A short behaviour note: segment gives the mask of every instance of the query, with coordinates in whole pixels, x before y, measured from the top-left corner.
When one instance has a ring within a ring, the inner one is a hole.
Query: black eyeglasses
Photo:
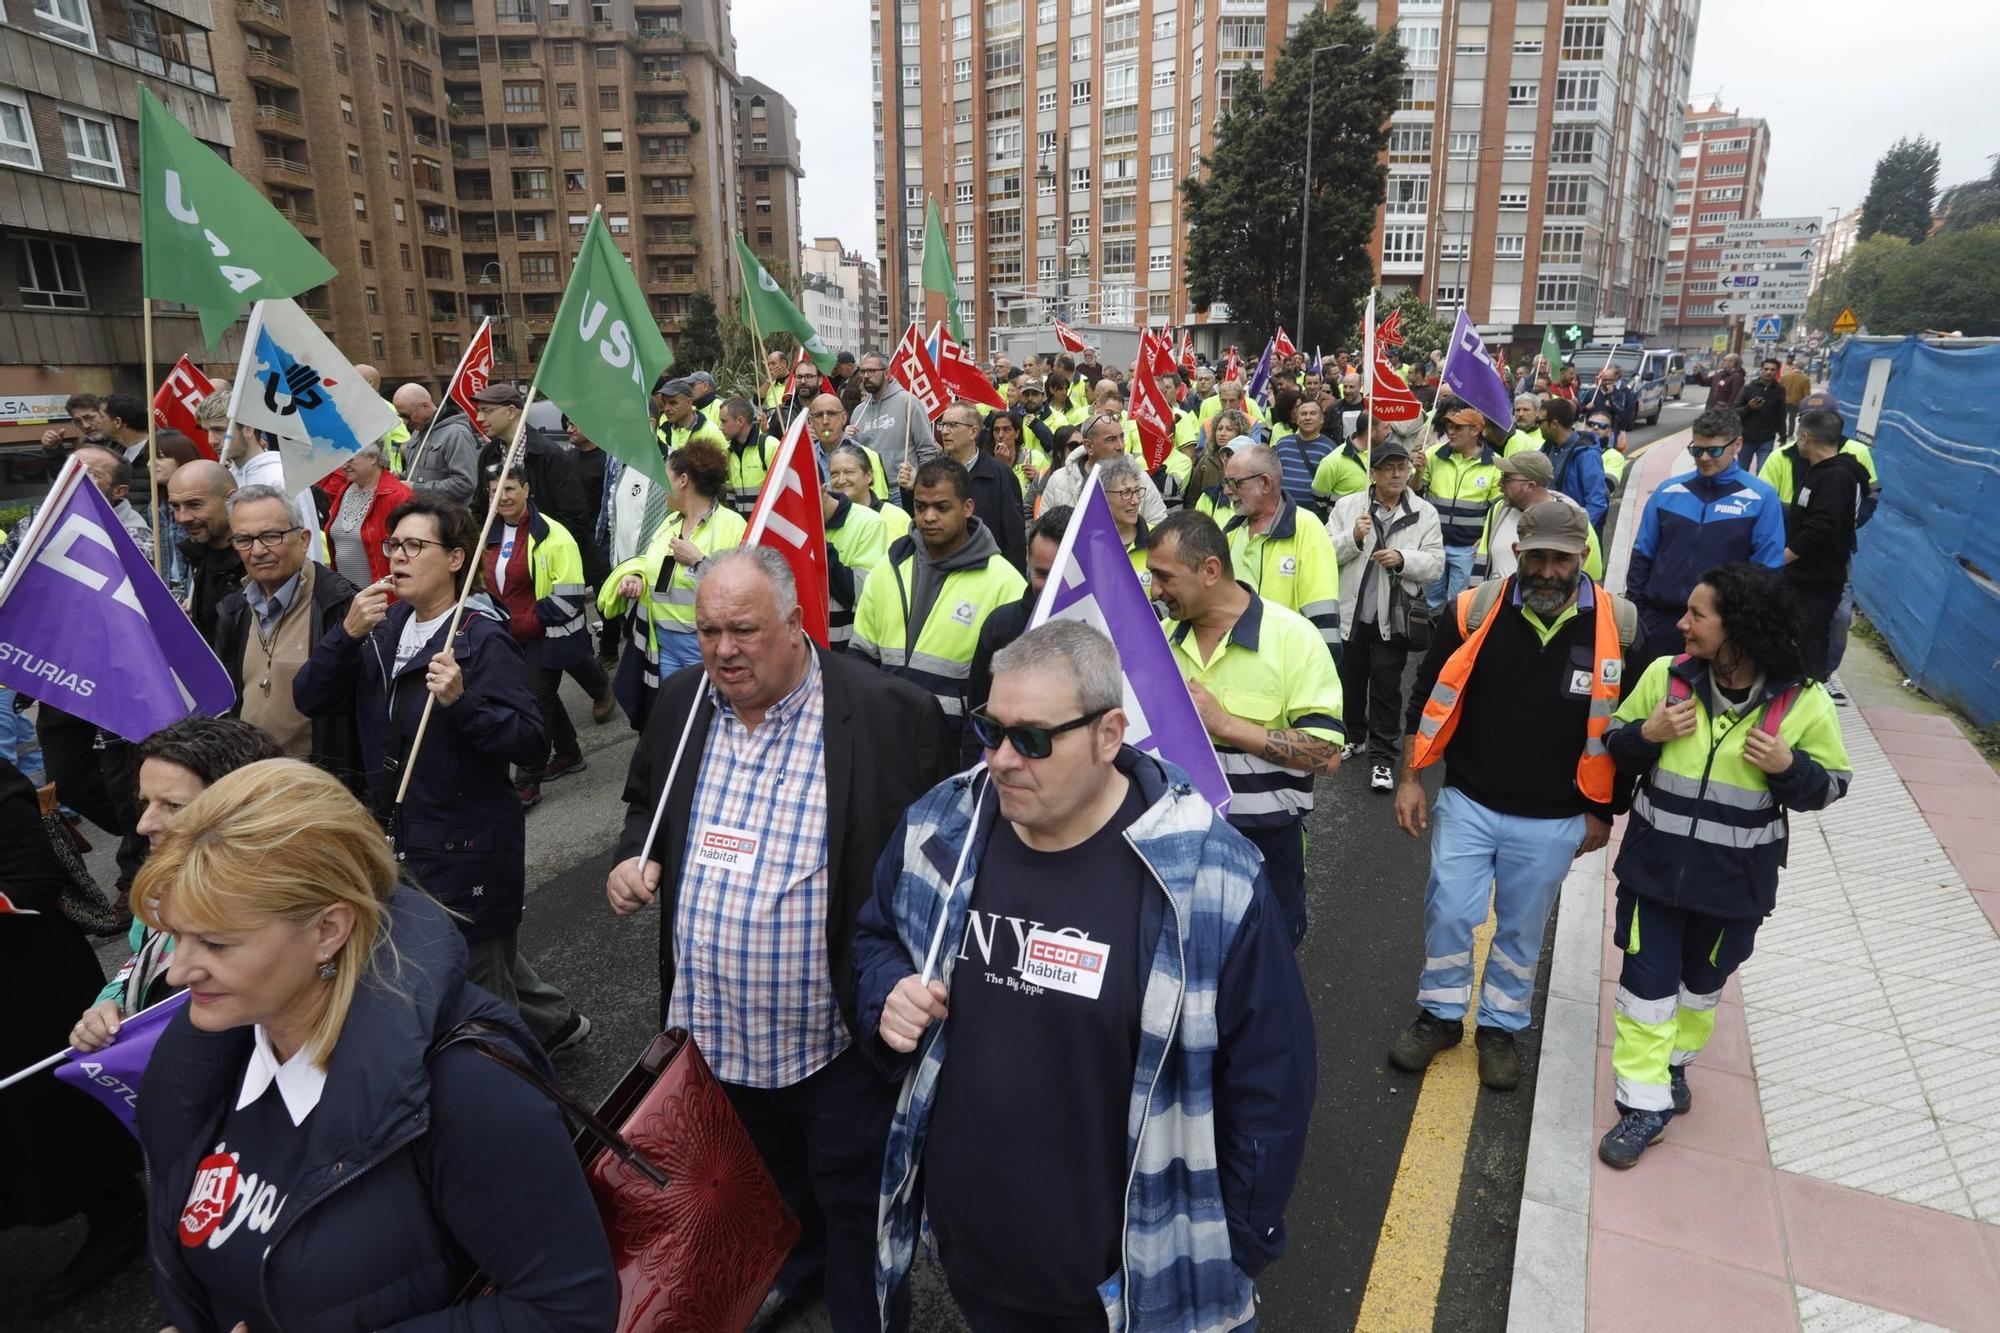
[[[1003,742],[1010,743],[1018,754],[1030,760],[1046,759],[1052,752],[1055,738],[1064,733],[1090,725],[1105,715],[1110,709],[1099,709],[1062,724],[1050,727],[1024,725],[1009,726],[993,718],[982,709],[974,709],[968,716],[973,733],[983,748],[996,751]]]
[[[1686,448],[1690,456],[1699,459],[1716,459],[1721,457],[1731,445],[1707,445],[1691,444]]]
[[[392,558],[401,553],[405,553],[412,559],[418,558],[426,547],[443,547],[445,543],[424,539],[411,538],[403,539],[391,538],[383,541],[381,548],[384,556]]]
[[[230,543],[236,550],[245,551],[257,545],[269,549],[278,549],[291,534],[303,530],[295,526],[279,530],[269,530],[253,534],[238,533],[231,536]]]

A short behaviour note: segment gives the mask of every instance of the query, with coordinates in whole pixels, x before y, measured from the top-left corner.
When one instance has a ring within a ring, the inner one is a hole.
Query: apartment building
[[[803,170],[794,109],[786,98],[762,82],[745,76],[736,90],[734,110],[737,144],[738,176],[737,211],[747,244],[766,267],[789,285],[794,285],[799,275],[801,248],[799,201]]]
[[[994,346],[1002,328],[1042,324],[1052,314],[1100,324],[1201,323],[1186,306],[1184,220],[1178,193],[1246,79],[1263,79],[1308,0],[871,0],[876,94],[877,216],[885,331],[941,312],[919,284],[926,198],[936,197],[947,223],[971,331]],[[1466,304],[1476,321],[1505,341],[1536,339],[1545,320],[1616,330],[1658,327],[1673,180],[1699,0],[1363,0],[1362,15],[1402,38],[1410,63],[1389,141],[1390,187],[1375,240],[1385,288],[1415,288],[1441,309]]]
[[[146,384],[141,331],[140,205],[137,170],[138,84],[143,80],[200,138],[228,154],[236,141],[228,109],[219,96],[210,0],[171,0],[161,7],[134,0],[115,5],[96,0],[0,0],[0,405],[0,443],[34,439],[42,427],[26,423],[73,392],[141,392]],[[154,320],[156,347],[166,361],[202,345],[195,317],[161,309]]]
[[[1724,231],[1729,223],[1762,215],[1762,190],[1771,140],[1766,121],[1716,106],[1687,109],[1676,184],[1663,311],[1663,334],[1668,344],[1691,349],[1708,349],[1716,337],[1732,335],[1740,321],[1715,313],[1719,278],[1723,270]]]
[[[831,348],[862,353],[865,339],[873,344],[876,289],[873,267],[857,252],[847,251],[837,237],[818,237],[801,251],[801,310]]]

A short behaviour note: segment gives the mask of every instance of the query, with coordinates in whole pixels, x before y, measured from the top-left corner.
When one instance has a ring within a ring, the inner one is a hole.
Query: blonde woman
[[[141,1141],[152,1174],[147,1228],[158,1298],[175,1330],[381,1330],[445,1312],[475,1267],[494,1287],[456,1315],[454,1326],[598,1331],[614,1323],[617,1289],[604,1234],[557,1108],[524,1081],[462,1044],[426,1058],[432,1043],[469,1019],[493,1026],[521,1057],[547,1069],[541,1049],[510,1009],[465,981],[466,944],[442,907],[405,885],[376,823],[336,779],[302,762],[277,758],[226,775],[184,807],[155,847],[131,891],[135,916],[174,939],[169,981],[191,997],[161,1037],[141,1087]]]

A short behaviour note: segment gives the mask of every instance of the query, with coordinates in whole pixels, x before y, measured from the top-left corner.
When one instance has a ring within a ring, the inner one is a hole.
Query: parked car
[[[1649,350],[1638,344],[1617,345],[1591,344],[1581,348],[1571,355],[1569,363],[1577,369],[1580,382],[1589,383],[1609,364],[1618,366],[1622,377],[1635,391],[1638,401],[1635,417],[1638,423],[1650,425],[1658,423],[1668,386],[1664,374],[1668,349]]]

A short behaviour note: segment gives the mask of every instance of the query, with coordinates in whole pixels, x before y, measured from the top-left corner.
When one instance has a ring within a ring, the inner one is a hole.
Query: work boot
[[[1481,1025],[1474,1030],[1480,1080],[1486,1088],[1503,1092],[1511,1091],[1518,1087],[1521,1076],[1520,1062],[1513,1031]]]
[[[619,707],[611,686],[608,684],[600,695],[592,701],[592,716],[594,724],[602,724],[610,720]]]
[[[1670,1070],[1670,1089],[1673,1108],[1677,1115],[1687,1114],[1691,1108],[1691,1093],[1684,1066],[1672,1066]]]
[[[1440,1018],[1422,1009],[1416,1019],[1393,1039],[1388,1048],[1388,1059],[1392,1065],[1407,1072],[1422,1073],[1438,1053],[1460,1044],[1464,1034],[1461,1020]]]
[[[1598,1151],[1599,1158],[1608,1165],[1621,1170],[1628,1169],[1636,1163],[1647,1147],[1662,1139],[1673,1112],[1638,1110],[1624,1110],[1620,1121],[1602,1137]]]

